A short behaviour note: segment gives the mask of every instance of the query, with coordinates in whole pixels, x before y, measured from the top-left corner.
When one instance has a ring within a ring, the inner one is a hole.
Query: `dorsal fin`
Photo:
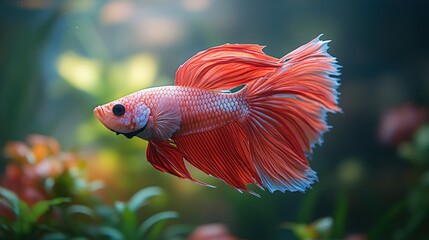
[[[222,90],[234,88],[241,85],[246,84],[262,77],[267,77],[282,66],[284,61],[267,55],[262,51],[263,46],[251,44],[226,44],[220,46],[214,47],[196,54],[183,64],[179,68],[176,73],[175,85],[190,87],[208,90]]]

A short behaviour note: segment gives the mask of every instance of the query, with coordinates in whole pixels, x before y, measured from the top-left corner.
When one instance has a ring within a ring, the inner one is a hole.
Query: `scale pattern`
[[[233,93],[225,93],[198,89],[194,88],[175,86],[168,86],[149,89],[141,91],[143,100],[149,109],[153,109],[161,104],[165,106],[164,104],[180,108],[181,120],[181,125],[179,130],[175,133],[174,137],[178,137],[210,130],[226,125],[233,122],[242,120],[249,114],[249,107],[245,97],[241,92]]]

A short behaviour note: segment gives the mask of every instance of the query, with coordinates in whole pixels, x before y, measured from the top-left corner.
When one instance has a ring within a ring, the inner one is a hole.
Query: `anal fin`
[[[148,161],[157,169],[162,172],[167,172],[180,178],[184,179],[188,179],[199,184],[210,187],[214,187],[199,181],[193,178],[188,171],[185,165],[184,160],[184,155],[168,140],[166,141],[150,141],[146,152]]]
[[[252,183],[261,187],[262,183],[253,165],[250,160],[248,139],[240,122],[235,122],[209,131],[173,138],[178,150],[184,154],[187,161],[197,168],[209,175],[213,176],[222,180],[226,183],[241,191],[243,190],[255,194],[247,189],[246,185]]]

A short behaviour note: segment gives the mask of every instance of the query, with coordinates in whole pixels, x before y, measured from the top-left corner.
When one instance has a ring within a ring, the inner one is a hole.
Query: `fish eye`
[[[114,115],[119,117],[120,116],[124,115],[125,111],[125,107],[121,104],[117,104],[113,106],[112,110]]]

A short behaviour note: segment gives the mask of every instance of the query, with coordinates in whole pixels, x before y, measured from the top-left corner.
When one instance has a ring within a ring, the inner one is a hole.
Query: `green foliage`
[[[421,175],[414,187],[405,198],[404,200],[399,202],[397,206],[394,207],[397,218],[406,218],[405,224],[403,224],[394,232],[393,237],[396,239],[418,239],[429,238],[429,235],[426,230],[426,227],[429,222],[429,169],[427,168],[429,165],[429,125],[427,124],[419,128],[415,134],[411,142],[407,143],[409,151],[405,151],[401,148],[399,148],[399,155],[414,164],[420,166],[424,166],[426,170]]]
[[[178,218],[178,214],[175,212],[170,211],[168,212],[164,212],[156,214],[147,219],[146,221],[142,223],[138,229],[138,233],[139,239],[157,239],[166,220],[174,219]]]
[[[140,208],[147,205],[149,199],[153,197],[158,196],[162,194],[162,190],[157,187],[149,187],[139,191],[132,196],[128,202],[115,202],[115,208],[119,216],[119,229],[121,230],[122,236],[128,239],[158,239],[161,232],[160,231],[162,227],[166,220],[178,218],[178,214],[175,212],[162,212],[154,215],[148,218],[138,226],[138,217],[136,213]]]
[[[308,224],[302,223],[287,223],[283,225],[283,227],[291,230],[298,239],[306,240],[325,239],[338,239],[333,237],[331,233],[333,222],[332,218],[330,217],[326,217],[317,220],[312,223]]]
[[[131,197],[129,201],[125,202],[116,202],[114,208],[97,201],[96,206],[90,206],[74,203],[68,198],[58,198],[39,201],[31,207],[24,201],[20,200],[12,191],[4,188],[0,188],[1,202],[13,211],[14,216],[10,219],[4,216],[0,216],[2,227],[0,230],[0,236],[6,236],[17,239],[33,236],[40,236],[41,239],[63,239],[94,238],[113,239],[117,240],[124,239],[160,239],[168,219],[169,220],[178,218],[178,213],[170,211],[161,212],[148,217],[142,221],[139,211],[142,207],[147,206],[150,199],[157,196],[161,196],[162,190],[157,187],[149,187],[139,191]],[[51,216],[47,216],[48,220],[54,220],[67,225],[58,225],[48,221],[44,221],[40,224],[42,216],[46,215],[52,206],[57,206],[58,213],[62,213],[55,219]]]
[[[59,143],[55,139],[39,135],[30,135],[27,139],[28,145],[22,142],[10,142],[5,148],[5,153],[12,161],[7,165],[5,174],[0,180],[5,187],[0,187],[0,209],[1,223],[0,236],[6,236],[19,239],[31,236],[36,239],[101,239],[160,239],[166,226],[167,220],[178,218],[177,212],[168,211],[157,213],[147,207],[154,197],[162,200],[163,190],[158,187],[149,187],[139,190],[126,201],[117,201],[113,204],[107,204],[104,197],[96,192],[104,186],[102,180],[89,181],[85,176],[84,172],[87,162],[80,158],[79,154],[61,152]],[[55,205],[55,211],[49,211]]]
[[[11,220],[4,217],[5,216],[0,216],[2,223],[2,228],[0,234],[0,236],[4,236],[20,238],[27,237],[33,235],[32,233],[36,232],[45,226],[39,225],[38,222],[43,215],[46,214],[51,207],[63,203],[70,201],[68,198],[57,198],[49,200],[43,200],[38,202],[31,207],[24,201],[20,200],[13,192],[1,187],[0,188],[0,194],[4,203],[13,210],[14,215]]]
[[[157,187],[149,187],[144,189],[143,189],[134,194],[127,203],[128,208],[133,211],[137,211],[140,207],[142,207],[146,205],[148,200],[152,197],[161,195],[163,193],[162,192],[161,188]]]
[[[420,165],[429,165],[429,124],[426,124],[418,129],[413,138],[411,142],[405,142],[400,145],[398,149],[398,154],[403,158],[412,163]]]
[[[347,203],[346,193],[340,191],[340,193],[338,194],[335,212],[334,215],[334,223],[332,229],[332,233],[331,237],[335,239],[339,239],[343,237],[344,237],[344,233],[346,226]]]
[[[374,226],[369,233],[369,239],[378,239],[388,237],[392,239],[424,239],[429,238],[426,227],[429,222],[429,172],[428,168],[429,162],[429,125],[426,124],[419,128],[410,141],[402,143],[398,148],[398,155],[410,163],[416,166],[415,170],[415,174],[420,176],[408,193],[389,208],[386,212]]]
[[[15,215],[19,216],[20,214],[19,202],[20,202],[19,198],[11,191],[8,190],[8,189],[1,187],[0,188],[0,194],[6,202],[8,206],[12,209]]]

